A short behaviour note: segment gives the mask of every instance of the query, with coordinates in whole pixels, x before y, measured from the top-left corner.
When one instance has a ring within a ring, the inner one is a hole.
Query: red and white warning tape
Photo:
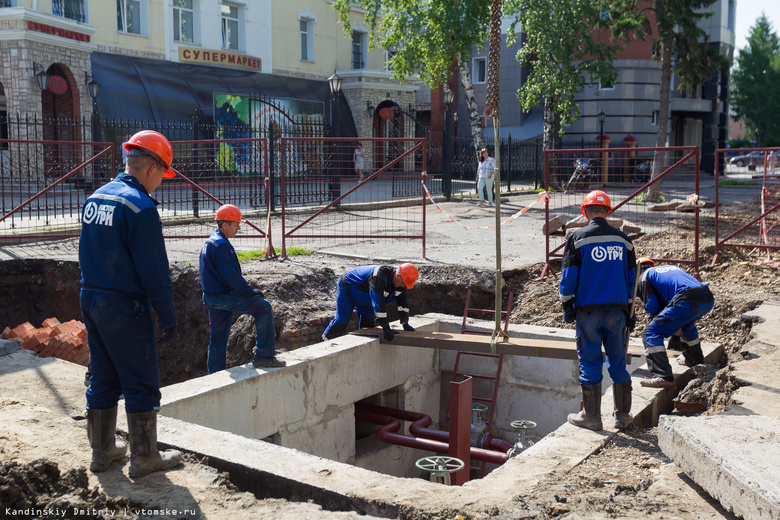
[[[423,187],[428,197],[434,206],[443,214],[454,223],[466,229],[490,229],[495,228],[495,225],[485,226],[467,226],[462,224],[443,210],[436,202],[433,198],[424,182]],[[546,199],[549,200],[549,193],[544,190],[536,200],[511,216],[501,223],[501,226],[517,218],[526,212],[532,207],[541,201]]]

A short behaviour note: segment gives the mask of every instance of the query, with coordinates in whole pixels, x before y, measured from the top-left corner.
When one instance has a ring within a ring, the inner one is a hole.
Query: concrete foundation
[[[743,518],[754,520],[776,520],[780,518],[780,419],[763,416],[723,416],[687,418],[664,416],[659,419],[658,436],[659,446],[690,478],[720,502],[723,507]]]

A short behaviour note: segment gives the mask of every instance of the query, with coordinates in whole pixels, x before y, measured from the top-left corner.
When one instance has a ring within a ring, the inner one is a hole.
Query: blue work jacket
[[[199,267],[201,286],[206,295],[215,295],[227,293],[233,290],[243,297],[249,297],[253,295],[253,289],[243,277],[238,259],[234,248],[225,235],[217,228],[205,242],[200,252]]]

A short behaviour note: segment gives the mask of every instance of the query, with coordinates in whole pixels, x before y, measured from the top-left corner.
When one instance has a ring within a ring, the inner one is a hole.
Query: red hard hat
[[[166,170],[163,177],[170,178],[175,177],[175,173],[172,171],[171,166],[173,154],[170,142],[161,134],[155,131],[148,130],[144,130],[133,135],[128,141],[123,144],[124,149],[129,152],[135,149],[141,149],[148,155],[165,164]]]
[[[589,206],[603,206],[607,207],[607,214],[609,214],[612,209],[610,200],[608,196],[603,191],[599,190],[595,190],[587,194],[581,207],[581,211],[584,217],[585,215],[585,208]]]
[[[408,289],[412,289],[414,287],[414,283],[418,278],[419,275],[417,267],[413,264],[409,263],[404,263],[399,266],[398,270],[405,284]]]
[[[242,216],[241,212],[237,206],[231,204],[227,204],[222,206],[217,210],[215,220],[218,221],[245,222]]]

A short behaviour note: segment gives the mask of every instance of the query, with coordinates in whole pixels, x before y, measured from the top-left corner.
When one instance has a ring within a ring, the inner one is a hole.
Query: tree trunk
[[[556,110],[556,103],[554,99],[548,99],[544,101],[543,118],[543,151],[558,149],[560,141],[560,122],[559,115]],[[549,164],[548,179],[550,188],[557,188],[562,186],[567,172],[560,169],[562,165],[554,164]]]
[[[671,41],[662,42],[661,69],[660,101],[656,142],[655,147],[660,148],[667,146],[667,134],[669,118],[671,90],[672,62],[672,45]],[[651,179],[656,179],[661,173],[662,168],[665,163],[665,153],[662,151],[657,151],[654,156]],[[646,198],[647,202],[657,202],[660,191],[660,182],[650,187]]]
[[[469,117],[470,125],[475,147],[475,153],[485,147],[485,141],[483,131],[481,114],[479,112],[474,94],[472,81],[467,60],[464,61],[460,55],[458,60],[461,82],[464,88],[464,96]]]

